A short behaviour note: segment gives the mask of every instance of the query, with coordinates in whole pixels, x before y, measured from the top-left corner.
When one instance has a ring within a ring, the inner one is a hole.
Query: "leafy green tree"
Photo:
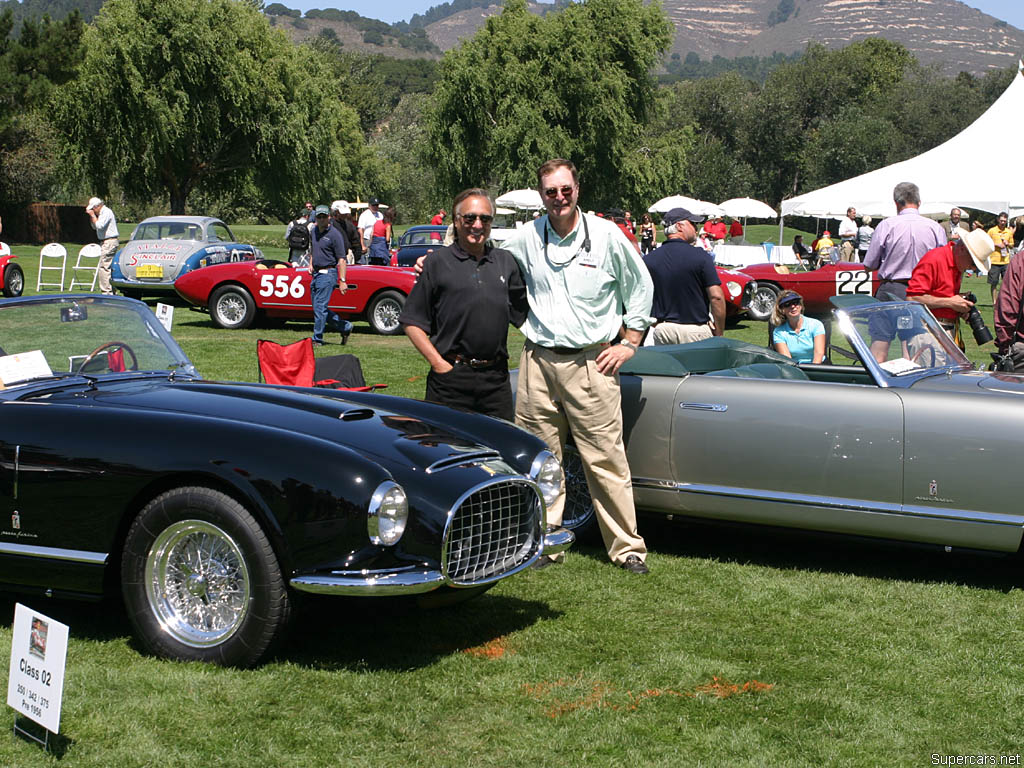
[[[297,199],[309,196],[324,198],[352,177],[358,177],[370,161],[353,110],[338,102],[328,75],[308,46],[294,47],[281,32],[274,31],[253,3],[230,0],[108,0],[84,37],[85,53],[78,80],[58,93],[55,112],[58,125],[68,139],[69,153],[93,188],[103,194],[114,181],[133,199],[148,199],[161,193],[168,195],[171,213],[184,213],[190,193],[199,188],[210,194],[226,193],[252,182],[275,211],[290,211]]]
[[[655,111],[655,85],[649,73],[668,47],[671,29],[659,4],[632,0],[586,0],[540,18],[530,13],[524,0],[509,0],[500,16],[490,17],[474,38],[446,54],[433,106],[428,118],[430,151],[442,193],[449,194],[467,186],[481,184],[496,189],[533,185],[536,167],[554,155],[570,158],[584,175],[584,206],[603,207],[619,202],[635,208],[656,193],[664,178],[662,158],[643,142],[645,126]]]

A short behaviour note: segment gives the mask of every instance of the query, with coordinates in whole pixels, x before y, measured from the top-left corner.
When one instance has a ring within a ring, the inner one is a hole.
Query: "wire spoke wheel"
[[[244,557],[237,543],[225,532],[216,526],[202,520],[182,520],[165,529],[155,540],[146,561],[146,588],[150,607],[162,628],[180,642],[191,647],[204,647],[218,644],[235,633],[245,618],[250,600],[250,574]]]

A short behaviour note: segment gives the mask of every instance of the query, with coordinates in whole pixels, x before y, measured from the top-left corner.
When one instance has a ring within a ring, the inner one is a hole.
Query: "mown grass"
[[[302,602],[289,643],[268,664],[250,672],[160,661],[142,654],[115,599],[98,606],[28,599],[24,602],[72,626],[58,763],[67,766],[424,766],[688,766],[933,765],[932,754],[1016,755],[1024,742],[1020,567],[1020,562],[791,533],[644,519],[640,523],[651,553],[652,574],[641,579],[609,566],[601,549],[584,542],[559,566],[509,579],[475,601],[446,610],[424,611],[391,602],[319,599]],[[287,323],[283,328],[233,332],[214,329],[205,315],[177,307],[173,333],[207,378],[256,380],[255,338],[289,341],[309,334],[309,323]],[[421,396],[426,366],[404,338],[373,337],[362,324],[345,350],[360,355],[369,380],[387,382],[394,394]],[[0,766],[57,764],[32,745],[10,736],[0,740]],[[765,324],[741,320],[727,334],[764,344]],[[764,441],[767,460],[784,462],[784,446],[772,435],[736,435]],[[10,625],[0,628],[0,664],[5,663],[10,645]],[[33,290],[35,258],[21,258]],[[12,616],[14,599],[2,600],[0,615]],[[971,287],[987,300],[982,282]]]

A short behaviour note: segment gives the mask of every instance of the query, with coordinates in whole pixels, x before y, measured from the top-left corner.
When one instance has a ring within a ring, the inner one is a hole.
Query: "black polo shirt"
[[[444,356],[459,355],[484,360],[508,359],[507,345],[508,325],[520,326],[525,321],[527,310],[526,289],[518,266],[511,253],[503,249],[487,247],[478,261],[455,242],[452,246],[438,248],[425,259],[424,267],[407,299],[399,321],[404,325],[413,325],[427,333],[438,352]]]
[[[341,263],[345,263],[348,244],[344,234],[335,227],[329,225],[322,233],[317,226],[313,227],[311,234],[311,244],[312,264],[315,269],[324,269],[333,267]]]
[[[681,240],[670,239],[643,258],[652,278],[654,293],[651,313],[657,320],[686,324],[703,324],[709,321],[709,301],[706,288],[722,284],[710,253]]]

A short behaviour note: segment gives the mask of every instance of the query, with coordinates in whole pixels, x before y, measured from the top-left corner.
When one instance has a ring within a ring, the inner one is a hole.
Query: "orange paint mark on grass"
[[[479,658],[495,659],[502,658],[506,653],[512,655],[514,651],[507,648],[505,637],[499,637],[489,641],[482,645],[465,649],[464,652],[472,656]]]
[[[562,693],[572,688],[586,688],[580,675],[568,680],[562,679],[522,685],[527,696],[546,706],[545,714],[552,719],[572,712],[604,709],[634,711],[646,700],[661,698],[693,698],[703,695],[710,695],[720,699],[726,699],[740,694],[765,692],[773,689],[774,685],[751,680],[741,684],[735,684],[721,678],[713,677],[711,682],[696,686],[693,690],[681,691],[665,688],[654,688],[635,693],[631,691],[620,692],[611,684],[601,681],[592,682],[588,691],[575,697],[567,697]]]

